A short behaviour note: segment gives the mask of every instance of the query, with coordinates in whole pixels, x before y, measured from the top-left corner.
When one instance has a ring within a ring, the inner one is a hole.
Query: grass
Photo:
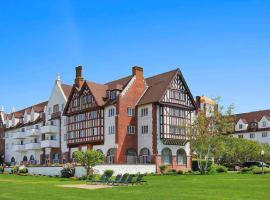
[[[108,189],[88,190],[58,187],[57,185],[74,184],[80,184],[86,182],[73,180],[57,178],[27,176],[9,175],[5,174],[0,176],[0,200],[76,200],[124,200],[128,199],[133,200],[215,200],[263,200],[270,199],[270,192],[269,188],[270,182],[270,175],[231,174],[200,176],[191,175],[185,176],[166,176],[146,177],[147,182],[144,186],[117,187]]]

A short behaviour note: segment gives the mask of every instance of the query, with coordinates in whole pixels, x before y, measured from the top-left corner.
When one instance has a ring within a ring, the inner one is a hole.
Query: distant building
[[[212,112],[213,114],[214,108],[218,106],[216,101],[206,96],[197,96],[196,98],[197,112],[198,112],[202,111],[206,113],[207,116],[211,115]]]
[[[0,111],[0,161],[3,160],[4,160],[5,152],[5,114],[2,108]]]
[[[235,117],[235,131],[233,135],[233,137],[242,138],[250,140],[257,141],[261,143],[265,143],[270,144],[270,110],[263,110],[261,111],[255,111],[253,112],[236,114]]]

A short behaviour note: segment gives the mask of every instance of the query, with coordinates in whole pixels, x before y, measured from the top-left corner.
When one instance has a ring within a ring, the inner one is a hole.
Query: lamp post
[[[263,159],[265,153],[263,149],[261,152],[261,160],[262,170],[262,174],[264,174],[264,167],[263,164],[264,166]]]

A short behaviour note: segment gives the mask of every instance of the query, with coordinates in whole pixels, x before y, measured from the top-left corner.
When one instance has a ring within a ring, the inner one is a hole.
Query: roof
[[[71,92],[72,88],[72,86],[70,85],[65,84],[61,84],[61,87],[66,97],[67,98],[68,98]]]
[[[108,90],[115,90],[115,89],[119,90],[123,90],[124,87],[125,89],[125,87],[129,82],[132,78],[132,76],[128,76],[117,80],[106,83],[104,84],[108,86]]]
[[[93,95],[96,101],[96,102],[99,106],[103,106],[105,103],[104,97],[106,97],[106,92],[108,88],[108,86],[106,85],[104,85],[92,82],[87,82],[86,81],[87,85],[91,91],[91,92]]]
[[[164,93],[167,89],[175,75],[177,74],[178,70],[179,69],[176,69],[171,71],[156,75],[145,79],[148,86],[148,89],[140,100],[138,104],[141,105],[156,102],[160,101]]]
[[[258,111],[245,113],[236,114],[235,117],[235,122],[237,123],[240,119],[244,121],[245,123],[249,124],[253,122],[257,122],[259,121],[265,116],[268,118],[266,119],[270,119],[270,110],[260,110],[262,111]]]

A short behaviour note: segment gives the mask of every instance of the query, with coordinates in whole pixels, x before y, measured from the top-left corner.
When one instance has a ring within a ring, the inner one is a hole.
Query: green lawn
[[[84,200],[101,200],[105,199],[112,200],[215,200],[223,200],[227,199],[234,200],[266,200],[270,199],[270,175],[251,175],[229,174],[225,174],[223,175],[195,176],[170,176],[146,177],[147,182],[148,183],[142,186],[118,187],[106,189],[91,190],[75,189],[57,187],[57,185],[70,184],[79,184],[85,182],[79,181],[73,181],[65,179],[56,178],[38,177],[29,176],[25,177],[14,175],[0,175],[0,200]]]

